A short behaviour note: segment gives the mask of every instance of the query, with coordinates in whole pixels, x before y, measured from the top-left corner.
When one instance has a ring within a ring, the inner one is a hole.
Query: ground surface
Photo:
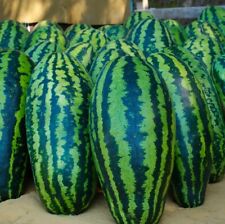
[[[43,207],[37,195],[31,186],[26,194],[15,200],[10,200],[0,203],[0,224],[113,224],[115,223],[110,214],[106,203],[101,195],[98,195],[90,208],[82,214],[78,216],[60,216],[48,214]],[[160,224],[225,224],[225,178],[222,182],[208,186],[206,198],[204,205],[200,207],[192,209],[186,209],[180,208],[173,202],[169,198],[167,201],[164,213],[162,218]]]

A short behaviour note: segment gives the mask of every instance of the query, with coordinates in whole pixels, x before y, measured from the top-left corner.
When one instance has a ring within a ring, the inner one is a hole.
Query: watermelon
[[[167,27],[168,31],[169,31],[174,43],[177,45],[183,45],[183,44],[187,38],[186,32],[183,26],[177,21],[172,19],[167,19],[169,20],[164,20],[163,22],[166,27]]]
[[[211,123],[209,114],[205,99],[198,82],[197,82],[188,66],[173,55],[160,52],[162,53],[155,53],[148,58],[149,63],[154,67],[165,81],[169,90],[176,117],[176,135],[175,158],[175,163],[171,183],[172,187],[172,191],[174,198],[179,205],[183,207],[196,207],[201,205],[204,201],[206,189],[209,179],[211,168],[211,150],[212,132]]]
[[[143,54],[136,45],[123,39],[119,40],[112,41],[107,44],[102,48],[100,49],[93,62],[89,73],[94,83],[98,80],[97,79],[103,68],[110,60],[114,60],[115,58],[124,56],[128,55],[133,56],[137,55],[142,58],[145,59],[145,57]]]
[[[29,35],[29,33],[25,26],[22,24],[16,21],[10,20],[4,20],[0,21],[0,49],[22,50],[24,50],[24,45]]]
[[[103,191],[109,207],[112,214],[117,223],[134,223],[132,224],[158,223],[163,211],[167,192],[173,168],[175,137],[175,119],[170,98],[167,89],[165,85],[151,66],[137,56],[126,56],[124,57],[119,57],[109,62],[102,71],[93,90],[90,108],[90,134],[93,157]]]
[[[25,105],[26,93],[30,78],[33,66],[29,58],[22,52],[11,50],[0,50],[0,99],[1,97],[0,106],[0,202],[9,199],[13,199],[18,197],[23,193],[25,176],[28,160],[28,154],[26,144],[25,119]]]
[[[143,11],[137,11],[133,13],[125,20],[124,25],[127,30],[128,30],[132,29],[135,25],[143,20],[148,19],[154,19],[154,17],[151,13]]]
[[[210,175],[210,183],[214,183],[219,181],[223,178],[225,169],[225,123],[222,111],[222,107],[221,102],[217,93],[217,91],[212,78],[208,72],[205,66],[200,61],[196,59],[194,55],[184,48],[180,47],[178,47],[167,50],[175,55],[179,58],[186,64],[188,65],[197,81],[198,81],[204,94],[209,111],[211,119],[213,136],[212,143],[212,167]]]
[[[116,40],[124,38],[127,32],[127,29],[122,25],[106,25],[99,28],[99,29],[105,33],[106,37],[110,40]]]
[[[34,45],[38,42],[43,41],[48,41],[57,43],[57,44],[63,48],[64,48],[66,44],[66,40],[62,29],[58,24],[53,22],[47,21],[44,20],[44,21],[39,22],[34,28],[30,35],[29,36],[26,42],[25,47],[26,50]]]
[[[91,27],[90,25],[86,24],[75,24],[71,25],[66,29],[64,33],[67,41],[70,42],[74,37],[75,36],[81,31],[86,29],[90,29]]]
[[[172,46],[173,42],[169,32],[166,26],[161,22],[155,19],[145,19],[135,25],[135,27],[127,34],[126,39],[127,40],[134,43],[145,53],[146,57],[150,56],[151,54],[156,52],[161,51],[166,47],[168,47]]]
[[[225,36],[220,32],[215,24],[209,24],[208,22],[204,21],[203,21],[198,20],[194,21],[188,25],[187,25],[185,29],[188,36],[188,38],[190,38],[197,37],[202,35],[206,35],[211,38],[216,38],[218,42],[220,42],[221,45],[224,45],[225,43]]]
[[[219,95],[222,102],[224,114],[225,116],[225,55],[222,55],[216,59],[213,64],[212,69],[212,76],[214,79],[216,87],[217,90]]]
[[[88,130],[88,115],[89,101],[92,85],[91,81],[87,73],[79,63],[64,53],[54,53],[44,58],[36,67],[32,75],[28,91],[28,96],[26,102],[26,123],[28,148],[36,189],[44,205],[50,213],[61,214],[78,214],[88,208],[95,194],[96,188],[96,178],[94,166],[92,161]]]
[[[90,67],[95,54],[94,55],[94,51],[93,47],[90,43],[86,42],[80,42],[67,49],[66,52],[68,54],[72,57],[80,62],[85,68],[88,72],[90,69]]]
[[[38,64],[41,59],[47,55],[56,52],[62,52],[66,49],[65,48],[56,42],[46,41],[41,41],[39,42],[38,42],[26,50],[25,52],[32,60],[35,64]]]
[[[195,37],[186,41],[183,47],[190,51],[193,54],[197,57],[197,59],[204,63],[207,68],[207,72],[210,73],[212,68],[213,61],[219,56],[222,54],[223,54],[223,49],[219,42],[214,38],[209,38],[209,37],[205,35],[202,35],[195,38]]]
[[[97,29],[91,28],[87,29],[84,29],[79,32],[75,35],[73,37],[68,43],[67,48],[71,47],[76,44],[82,42],[88,42],[92,44],[94,51],[95,52],[96,52],[102,47],[106,44],[107,40],[107,38],[103,31]]]
[[[225,9],[219,6],[210,6],[203,10],[200,16],[199,15],[199,20],[205,21],[211,24],[215,24],[223,35],[225,36]]]

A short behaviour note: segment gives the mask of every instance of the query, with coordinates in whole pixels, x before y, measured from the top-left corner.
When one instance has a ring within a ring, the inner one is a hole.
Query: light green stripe
[[[74,80],[73,81],[73,85],[72,89],[74,90],[73,105],[72,103],[70,111],[73,117],[75,123],[74,130],[74,136],[73,141],[75,144],[74,150],[71,150],[70,156],[74,162],[73,168],[71,172],[71,175],[72,185],[69,190],[70,190],[70,194],[75,198],[77,197],[77,192],[75,191],[79,174],[81,170],[79,166],[78,167],[78,163],[80,159],[79,148],[82,143],[80,139],[79,138],[79,134],[81,130],[80,123],[80,116],[82,116],[82,112],[79,108],[83,101],[83,96],[81,91],[80,81],[79,77],[75,74],[72,66],[67,66],[68,72],[70,75],[70,79]],[[70,88],[70,83],[65,80],[63,80],[63,76],[60,73],[58,77],[59,83],[63,83],[63,89],[66,91],[67,88]],[[70,65],[70,60],[69,62],[68,57],[64,57],[64,63],[68,65]],[[67,100],[67,107],[68,105],[69,107],[69,102]],[[62,105],[62,106],[66,106],[66,105]],[[73,204],[70,205],[73,206]]]
[[[123,212],[123,206],[121,202],[120,198],[116,184],[114,180],[114,176],[111,169],[110,168],[110,161],[111,161],[104,139],[103,125],[103,121],[101,116],[102,112],[102,106],[103,100],[102,91],[104,87],[104,82],[99,82],[97,86],[97,87],[96,91],[100,93],[98,95],[97,106],[96,104],[98,117],[98,122],[97,127],[98,125],[98,130],[99,142],[103,158],[104,158],[104,166],[109,177],[109,179],[111,186],[116,198],[116,201],[118,205],[118,209]],[[114,126],[110,133],[113,137],[114,135],[113,130],[114,132],[116,128],[116,133],[114,134],[118,135],[118,129]],[[127,222],[126,218],[123,213],[121,213],[122,221],[126,224]],[[127,146],[126,141],[122,140],[122,142],[120,142],[120,146],[123,145],[123,147]],[[125,164],[122,165],[126,167],[127,161],[128,163],[130,162],[123,159]],[[119,103],[118,101],[117,104],[117,109],[121,104],[121,98]],[[108,102],[110,103],[111,98],[110,94],[109,97]],[[112,118],[111,122],[112,124],[116,124],[115,123]],[[122,162],[120,159],[119,165],[121,168],[120,163]],[[134,183],[132,180],[132,175],[131,178],[131,183]],[[107,74],[106,68],[105,70],[105,74]],[[109,115],[111,115],[110,110],[109,111]],[[119,119],[116,119],[116,123],[118,123],[117,120]],[[116,95],[116,98],[118,98],[118,95]],[[118,156],[122,156],[120,153]],[[127,188],[126,184],[124,188]],[[111,206],[112,209],[115,206]],[[127,172],[126,174],[122,174],[124,175],[128,174]],[[127,166],[130,167],[130,164]],[[119,72],[123,72],[122,70]],[[122,85],[122,81],[121,84],[119,85]],[[124,133],[120,133],[123,134],[124,136]],[[128,186],[130,187],[131,184]]]
[[[151,101],[145,99],[150,99],[149,92],[152,87],[148,69],[144,70],[142,65],[139,67],[137,63],[135,71],[138,75],[137,84],[139,88],[143,90],[138,98],[138,101],[141,106],[140,114],[143,118],[142,124],[140,129],[141,133],[151,133],[150,137],[146,137],[141,143],[142,149],[145,150],[145,157],[143,162],[143,166],[149,168],[145,173],[146,180],[143,186],[146,189],[143,198],[145,198],[142,204],[143,208],[143,213],[141,218],[140,223],[145,223],[148,218],[150,214],[150,208],[148,200],[153,191],[154,191],[153,186],[154,179],[155,179],[153,175],[155,170],[157,157],[156,159],[157,152],[156,154],[156,148],[155,143],[157,139],[156,133],[153,131],[156,127],[154,120],[155,116],[153,110],[153,105]],[[146,125],[150,123],[152,125]]]
[[[163,36],[166,35],[162,33],[162,26],[160,22],[159,21],[155,21],[154,26],[154,31],[155,29],[154,35],[154,39],[155,43],[154,44],[155,48],[160,49],[164,47],[165,47],[164,41],[161,39],[166,37]]]
[[[138,47],[140,47],[141,50],[147,50],[143,48],[145,47],[144,45],[146,38],[150,38],[146,36],[146,30],[148,29],[149,23],[150,25],[153,21],[154,23],[154,20],[147,20],[143,23],[144,22],[138,23],[140,24],[136,26],[136,31],[140,28],[141,25],[141,31],[139,40]],[[137,34],[137,32],[133,31],[132,34],[132,40],[135,40],[139,34]]]
[[[64,70],[58,68],[51,67],[53,69],[49,68],[48,78],[51,80],[51,84],[49,81],[48,84],[49,88],[48,89],[47,96],[49,92],[49,97],[50,98],[46,97],[50,103],[48,108],[46,104],[46,120],[48,119],[48,124],[46,121],[46,126],[49,127],[49,132],[46,136],[50,136],[51,132],[50,128],[50,122],[56,122],[55,137],[56,135],[56,150],[55,154],[57,155],[57,166],[56,170],[61,170],[65,169],[65,162],[61,159],[64,154],[64,146],[66,143],[66,139],[67,133],[63,125],[63,122],[66,115],[63,108],[69,105],[69,103],[63,93],[69,86],[69,83],[64,80],[67,76]],[[49,160],[48,165],[53,168],[49,168],[49,178],[51,190],[53,195],[56,194],[56,189],[54,188],[55,180],[54,178],[55,168],[53,165],[53,158],[52,154],[53,154],[51,145],[51,141],[50,137],[46,144],[50,143],[49,144],[49,154],[47,150]],[[58,184],[56,185],[60,186],[61,196],[64,200],[64,202],[68,208],[74,207],[72,203],[68,198],[68,187],[64,185],[63,176],[60,172],[57,176]],[[50,121],[52,120],[47,117],[51,118],[51,98],[54,90],[57,100],[57,105],[59,105],[60,112],[58,113],[55,121]],[[60,54],[57,54],[57,61],[52,62],[54,63],[49,62],[50,65],[56,63],[60,65],[67,63],[63,59]],[[61,207],[59,199],[55,197],[54,201]],[[58,82],[55,88],[53,90],[56,81],[52,79],[54,75]],[[48,129],[46,129],[46,133]]]
[[[97,170],[99,179],[100,179],[100,183],[102,183],[104,182],[104,178],[100,168],[100,165],[97,158],[95,150],[99,150],[100,149],[96,149],[95,143],[97,140],[97,135],[98,133],[97,128],[99,128],[95,125],[97,125],[94,119],[94,115],[95,117],[93,110],[97,109],[96,107],[97,105],[98,104],[94,105],[94,99],[95,95],[94,95],[97,90],[97,84],[94,88],[93,92],[92,90],[92,95],[91,97],[92,101],[91,106],[92,104],[90,111],[90,119],[92,120],[91,130],[90,135],[91,133],[91,144],[92,154],[96,170]],[[106,193],[108,198],[108,202],[110,202],[110,207],[114,218],[119,222],[119,220],[117,216],[116,217],[115,206],[112,204],[113,200],[111,197],[110,193],[108,193],[108,189],[106,188],[104,189]],[[105,74],[102,78],[101,76],[101,82],[104,82],[105,80]],[[98,115],[96,111],[96,116]],[[96,97],[97,99],[97,96]],[[93,109],[92,108],[93,106]]]
[[[126,66],[126,61],[120,60],[115,66],[112,72],[112,81],[110,86],[110,90],[107,102],[109,106],[108,112],[111,119],[111,124],[110,135],[113,137],[118,148],[118,159],[119,157],[118,165],[121,171],[120,176],[123,182],[126,193],[129,197],[128,208],[128,214],[135,214],[135,210],[137,206],[135,201],[136,189],[136,184],[135,175],[133,169],[131,165],[130,156],[127,154],[132,151],[131,147],[126,140],[127,136],[126,131],[128,127],[128,121],[126,117],[126,113],[128,109],[124,104],[122,99],[126,97],[127,89],[126,82],[123,78],[124,74],[124,66]],[[106,151],[105,155],[108,160],[105,161],[110,161],[110,158],[108,154],[106,156]],[[110,167],[110,163],[105,165]],[[124,167],[126,167],[126,172],[124,172]],[[118,107],[120,110],[118,115]],[[117,116],[115,116],[115,112],[117,112]],[[122,124],[123,128],[120,128]]]
[[[162,150],[160,166],[160,174],[155,188],[154,195],[155,195],[154,200],[154,210],[153,214],[156,214],[156,209],[155,211],[158,199],[159,198],[165,198],[167,191],[166,191],[168,187],[170,178],[172,173],[173,164],[173,160],[171,157],[171,165],[170,170],[166,170],[166,166],[168,162],[168,154],[173,152],[174,149],[170,149],[168,146],[168,142],[172,142],[172,144],[175,143],[175,133],[173,133],[173,139],[168,139],[169,135],[169,129],[167,121],[167,117],[169,116],[173,116],[173,118],[175,118],[172,114],[168,115],[165,105],[165,100],[164,103],[159,103],[158,105],[158,109],[160,112],[163,132],[162,135]],[[157,89],[157,98],[160,99],[164,98],[163,90],[161,87]],[[165,172],[169,174],[167,179],[169,180],[165,183],[160,182],[164,176],[165,176]],[[160,187],[163,185],[161,184],[165,184],[163,195],[160,191]],[[175,124],[175,120],[173,119],[173,124]],[[173,126],[172,125],[172,130],[174,130]],[[164,203],[160,203],[163,208],[162,204]],[[173,144],[172,147],[174,146]]]
[[[14,49],[19,47],[20,49],[20,46],[16,46],[15,44],[16,36],[18,33],[18,28],[16,23],[12,23],[11,29],[9,32],[7,29],[7,33],[8,31],[10,35],[8,41],[9,39],[8,46],[8,47]]]
[[[4,114],[5,112],[6,94],[5,96],[6,85],[5,81],[7,73],[8,73],[8,67],[9,61],[8,63],[9,52],[8,54],[4,53],[6,54],[2,54],[1,62],[0,66],[1,70],[0,79],[0,110],[1,114]],[[5,124],[6,125],[3,119],[3,116],[0,116],[0,137],[2,140],[2,136],[4,131]]]
[[[45,183],[41,175],[42,171],[41,165],[43,162],[43,158],[40,151],[45,149],[40,149],[40,137],[38,132],[33,130],[40,130],[40,128],[44,128],[39,126],[39,122],[38,121],[39,119],[38,112],[40,109],[41,103],[40,99],[42,96],[42,91],[45,85],[40,83],[44,80],[44,77],[40,77],[40,79],[36,80],[34,81],[36,82],[32,82],[31,93],[30,98],[31,98],[35,97],[31,103],[31,114],[32,126],[31,128],[33,136],[32,135],[33,142],[33,146],[30,147],[33,151],[34,157],[34,161],[37,161],[33,163],[34,169],[34,176],[36,184],[36,186],[38,186],[39,191],[42,198],[45,202],[47,205],[47,207],[51,207],[51,202],[50,204],[51,199],[49,195],[46,193],[45,188]]]
[[[180,120],[181,124],[180,124],[183,137],[184,137],[184,141],[186,144],[187,149],[191,148],[188,137],[190,132],[189,125],[186,119],[186,115],[184,111],[182,99],[180,95],[181,94],[177,94],[177,88],[174,84],[174,79],[170,72],[170,68],[163,57],[156,54],[155,58],[156,57],[159,63],[159,66],[161,74],[167,85],[172,99],[173,105],[175,109],[176,117]],[[186,170],[183,164],[182,159],[180,159],[180,151],[177,147],[179,146],[176,143],[175,150],[177,155],[176,159],[176,163],[179,168],[179,173],[180,173],[183,184],[182,191],[183,192],[185,197],[185,201],[188,201],[187,193],[188,191],[186,182],[185,178],[186,172]],[[181,78],[183,78],[187,75],[185,70],[183,66],[179,67],[181,64],[178,63],[177,59],[171,56],[167,56],[171,58],[176,66],[180,70],[180,74]],[[191,168],[192,166],[190,162],[191,159],[189,155],[188,162]],[[192,177],[194,176],[193,174]]]
[[[194,150],[192,146],[189,142],[190,131],[189,124],[186,123],[186,118],[185,120],[185,124],[183,121],[184,119],[182,119],[186,116],[184,113],[184,117],[182,116],[180,116],[180,112],[178,113],[177,113],[181,122],[181,130],[183,134],[184,140],[185,141],[188,152],[188,162],[190,170],[191,176],[191,182],[194,183],[196,182],[195,173],[194,175],[193,159],[193,155],[192,151]],[[190,95],[189,99],[192,106],[192,113],[194,114],[195,109],[197,104],[195,96],[191,90],[191,87],[190,82],[188,77],[187,79],[188,74],[185,68],[175,57],[171,56],[169,56],[173,61],[174,64],[176,68],[179,68],[180,72],[180,76],[182,79],[182,80],[181,84],[184,89],[188,91]],[[193,184],[192,186],[192,191],[195,196],[195,188]],[[201,123],[201,119],[198,118],[200,117],[197,117],[197,121],[199,122],[199,119]],[[184,105],[182,104],[181,104],[182,106]],[[189,190],[187,189],[186,189],[187,191]]]
[[[7,34],[8,32],[8,21],[6,20],[7,21],[3,21],[1,22],[0,31],[0,40],[2,40],[6,32]]]
[[[35,51],[33,51],[33,52],[31,56],[32,59],[34,59],[34,62],[37,63],[38,63],[40,59],[40,55],[43,55],[43,51],[46,51],[46,47],[49,45],[46,46],[46,44],[42,44],[45,42],[40,43],[39,41],[35,46],[34,44],[34,48],[36,46],[37,46],[35,50],[33,49],[33,46],[31,49]]]

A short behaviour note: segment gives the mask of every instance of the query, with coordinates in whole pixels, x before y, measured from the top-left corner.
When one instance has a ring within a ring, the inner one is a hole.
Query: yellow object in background
[[[2,0],[0,6],[0,19],[13,19],[25,23],[35,23],[42,20],[50,20],[61,23],[85,23],[95,25],[114,24],[118,24],[123,22],[125,18],[129,15],[130,11],[130,0]]]

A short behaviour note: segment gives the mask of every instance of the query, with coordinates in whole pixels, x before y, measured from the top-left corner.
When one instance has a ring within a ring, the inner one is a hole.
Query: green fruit
[[[92,45],[90,43],[86,42],[80,42],[67,49],[66,52],[68,54],[72,57],[77,60],[84,66],[87,71],[89,71],[95,54],[94,55],[94,50]]]
[[[32,60],[35,64],[37,64],[47,55],[51,54],[55,52],[62,52],[66,49],[59,44],[55,42],[45,41],[41,41],[39,42],[38,42],[26,50],[25,52]]]
[[[130,15],[126,20],[124,23],[125,28],[128,30],[132,29],[135,25],[143,20],[148,19],[154,19],[154,17],[151,13],[142,11],[138,11],[140,12],[135,12]]]
[[[101,71],[108,62],[117,58],[120,57],[128,55],[133,56],[138,56],[144,59],[145,59],[144,55],[143,54],[136,45],[130,42],[121,39],[121,40],[112,41],[107,44],[102,48],[100,49],[93,62],[89,73],[94,83],[96,83],[97,80],[101,72]]]
[[[62,48],[64,48],[66,44],[66,40],[62,29],[59,25],[53,22],[47,21],[42,21],[38,23],[34,28],[26,42],[25,48],[26,50],[31,47],[37,43],[41,41],[49,41],[55,43]]]
[[[28,147],[36,189],[43,203],[49,212],[57,214],[78,214],[85,210],[90,204],[95,194],[96,188],[96,178],[91,156],[88,128],[88,115],[89,101],[92,85],[90,78],[82,66],[70,57],[63,53],[55,53],[46,57],[36,66],[30,82],[26,104],[26,123]]]
[[[28,57],[22,52],[10,50],[2,50],[0,53],[0,125],[0,202],[9,199],[13,199],[18,197],[22,194],[24,187],[25,174],[28,162],[28,154],[26,144],[25,119],[25,106],[26,94],[31,72],[33,67],[32,63]]]
[[[93,48],[95,53],[102,47],[106,44],[107,40],[107,38],[103,31],[102,31],[92,28],[88,29],[84,29],[79,32],[75,35],[73,37],[68,43],[68,48],[71,47],[76,44],[82,42],[88,42],[92,44]]]
[[[24,50],[24,45],[29,35],[29,33],[25,26],[24,26],[20,23],[16,21],[10,20],[3,20],[1,21],[0,22],[0,49],[22,50]]]
[[[207,72],[210,73],[211,71],[213,62],[216,58],[222,54],[223,54],[223,49],[219,42],[218,43],[217,39],[211,37],[210,39],[207,35],[202,35],[195,38],[195,37],[185,42],[184,47],[197,57],[197,59],[204,63],[207,68]]]
[[[133,29],[129,31],[126,37],[126,41],[127,40],[134,43],[144,52],[147,57],[156,52],[161,51],[165,48],[168,47],[172,46],[173,42],[169,32],[166,26],[161,22],[155,19],[145,19],[138,23]]]
[[[117,223],[130,224],[143,224],[150,223],[154,224],[158,223],[163,211],[173,167],[175,136],[175,118],[167,88],[152,67],[147,64],[141,58],[134,56],[124,56],[110,61],[104,68],[101,73],[92,93],[92,99],[90,109],[90,134],[92,146],[92,151],[100,182],[111,212]]]
[[[168,31],[169,31],[174,43],[177,45],[183,45],[183,44],[187,38],[187,35],[185,30],[180,23],[175,20],[169,19],[164,21],[163,22],[166,27],[167,27]]]
[[[204,201],[206,188],[208,183],[211,169],[212,153],[212,138],[210,117],[205,99],[200,86],[194,77],[189,67],[174,55],[166,53],[157,53],[150,56],[148,60],[163,79],[168,87],[176,117],[176,135],[175,158],[175,164],[171,183],[173,195],[178,204],[183,207],[195,207],[201,205]]]
[[[208,72],[205,66],[200,62],[202,61],[197,60],[193,54],[184,48],[180,47],[176,47],[178,48],[173,48],[168,50],[171,54],[171,52],[175,55],[182,60],[182,62],[189,66],[191,70],[193,75],[199,83],[205,97],[207,106],[209,111],[212,125],[213,138],[212,141],[212,167],[210,175],[210,182],[212,183],[220,181],[223,178],[225,169],[225,124],[223,115],[221,102],[218,95],[217,91],[212,78]]]
[[[120,39],[125,38],[126,32],[127,34],[127,29],[122,25],[106,25],[101,27],[100,26],[100,30],[104,32],[106,36],[109,40],[116,40]]]

